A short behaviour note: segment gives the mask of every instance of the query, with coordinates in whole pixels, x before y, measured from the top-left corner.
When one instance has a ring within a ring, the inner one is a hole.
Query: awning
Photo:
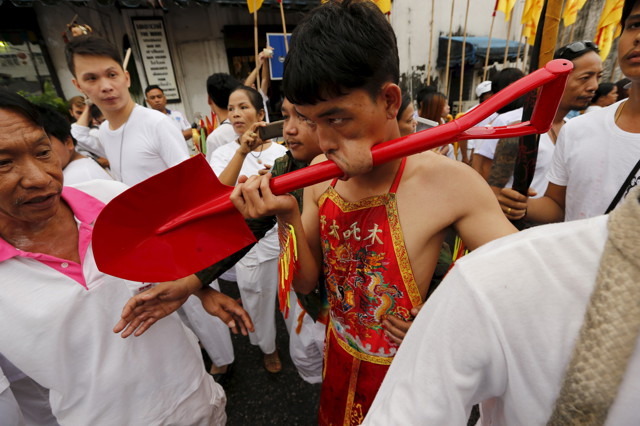
[[[110,7],[116,5],[125,8],[154,8],[165,9],[170,2],[182,7],[200,5],[219,4],[225,6],[238,6],[247,7],[247,0],[93,0],[95,1],[87,0],[0,0],[0,5],[4,2],[9,2],[18,7],[31,7],[38,2],[47,5],[54,5],[68,3],[77,6],[91,6],[94,4],[101,6]],[[320,0],[282,0],[284,8],[288,10],[300,10],[304,11],[309,10],[320,4]],[[262,7],[275,8],[279,8],[278,0],[264,0]]]
[[[477,63],[484,64],[489,41],[489,37],[467,37],[465,49],[465,65],[472,65]],[[504,54],[507,40],[503,39],[492,38],[489,55],[489,64],[496,62],[502,62],[504,59]],[[462,60],[462,52],[463,36],[452,37],[449,67],[460,67]],[[439,39],[437,66],[439,68],[446,68],[448,37],[442,35]],[[518,50],[518,42],[510,40],[507,57],[509,61],[515,61]],[[522,58],[524,54],[524,43],[521,43],[520,56]]]

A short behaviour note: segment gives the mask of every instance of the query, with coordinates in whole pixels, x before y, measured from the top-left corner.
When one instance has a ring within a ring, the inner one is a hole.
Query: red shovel
[[[229,197],[233,188],[220,183],[202,155],[198,155],[125,191],[106,206],[96,221],[93,233],[93,249],[98,268],[108,274],[135,281],[158,282],[178,279],[203,269],[232,254],[255,241],[241,214],[233,207]],[[456,140],[475,139],[492,139],[521,136],[526,134],[547,132],[558,107],[568,75],[573,67],[571,61],[555,60],[526,77],[519,80],[455,121],[411,135],[376,145],[372,150],[373,166],[441,146]],[[280,194],[338,177],[343,177],[343,172],[330,160],[274,178],[270,185],[274,194]],[[530,121],[503,127],[472,127],[477,123],[521,96],[541,86],[542,88]]]

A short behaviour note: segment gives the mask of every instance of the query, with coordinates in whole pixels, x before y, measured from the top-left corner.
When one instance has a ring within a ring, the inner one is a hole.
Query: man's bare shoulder
[[[443,155],[436,154],[430,151],[408,157],[405,173],[408,181],[414,181],[413,184],[420,185],[428,188],[433,187],[443,188],[452,187],[456,187],[461,184],[470,184],[475,185],[484,183],[481,176],[469,166],[461,162],[455,161]]]
[[[332,181],[330,180],[322,182],[305,188],[305,192],[309,191],[314,201],[317,202],[321,196],[325,191]],[[311,161],[310,166],[320,163],[328,159],[324,154],[320,154]]]

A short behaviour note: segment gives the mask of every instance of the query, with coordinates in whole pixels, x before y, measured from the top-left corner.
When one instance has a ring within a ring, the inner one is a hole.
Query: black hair
[[[90,56],[107,57],[112,59],[122,67],[123,67],[122,58],[117,48],[108,41],[100,37],[93,35],[83,35],[81,36],[73,37],[66,46],[65,51],[67,64],[74,77],[76,77],[74,59],[74,55],[83,55]]]
[[[258,113],[264,109],[264,105],[262,95],[256,90],[247,86],[241,85],[231,92],[232,93],[236,91],[244,91],[247,95],[252,105]]]
[[[228,74],[222,73],[217,73],[208,77],[206,85],[208,95],[211,99],[219,108],[226,109],[228,105],[228,99],[230,95],[235,89],[241,85],[235,78]]]
[[[103,116],[103,114],[97,105],[93,104],[91,104],[89,108],[90,108],[89,112],[92,119],[98,119]]]
[[[23,97],[6,89],[0,88],[0,109],[8,109],[19,114],[34,124],[39,127],[43,127],[43,123],[41,115],[37,107]],[[68,125],[66,120],[63,120],[66,125]]]
[[[52,107],[42,105],[37,107],[40,113],[42,120],[42,126],[47,134],[47,135],[55,137],[64,143],[67,139],[71,137],[70,128],[66,119],[56,111],[51,108]],[[76,142],[72,139],[75,145]]]
[[[409,95],[405,93],[402,95],[402,99],[400,107],[396,116],[397,120],[400,120],[404,112],[411,103],[411,99]]]
[[[627,19],[630,15],[638,0],[625,0],[623,7],[620,23],[624,31],[626,21]]]
[[[612,90],[616,87],[614,83],[606,82],[604,82],[599,84],[598,88],[597,88],[591,101],[591,104],[595,104],[600,97],[608,95]]]
[[[498,72],[491,80],[492,86],[492,92],[495,94],[521,78],[524,77],[524,73],[520,69],[511,67],[509,68],[505,68]],[[517,109],[524,105],[524,97],[522,97],[517,99],[501,109],[497,111],[500,114]]]
[[[369,1],[347,0],[333,0],[316,8],[308,14],[293,32],[284,66],[283,87],[284,94],[292,103],[302,105],[312,105],[331,98],[343,95],[350,89],[365,89],[374,99],[384,82],[399,83],[399,60],[395,34],[390,24],[377,6]]]
[[[555,51],[554,55],[554,59],[563,59],[572,61],[582,56],[587,53],[592,52],[599,53],[599,49],[597,45],[593,42],[589,40],[585,40],[581,41],[577,41],[561,47]]]
[[[147,86],[144,93],[145,93],[145,97],[147,96],[148,92],[150,92],[152,90],[157,89],[161,91],[164,95],[164,92],[162,88],[161,88],[157,85],[151,85]]]

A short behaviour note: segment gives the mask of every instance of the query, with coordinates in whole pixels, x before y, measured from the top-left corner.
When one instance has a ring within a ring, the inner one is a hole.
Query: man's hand
[[[394,342],[399,345],[400,345],[413,322],[413,319],[409,321],[405,321],[393,315],[387,315],[382,322],[386,335]],[[417,306],[411,310],[411,314],[413,318],[415,318],[424,305],[424,301],[423,303]]]
[[[118,333],[122,332],[121,337],[126,338],[132,334],[137,337],[141,335],[157,321],[174,312],[186,301],[189,296],[201,288],[201,282],[195,275],[191,275],[182,279],[158,284],[154,287],[131,298],[125,305],[122,312],[120,320],[113,329],[114,333]]]
[[[510,188],[502,188],[497,196],[501,208],[506,217],[510,220],[517,220],[522,218],[527,214],[528,201],[528,197],[525,196]],[[533,189],[529,188],[528,193],[529,197],[537,195],[537,194]]]
[[[231,330],[235,334],[241,333],[246,336],[249,331],[254,332],[254,327],[251,318],[236,300],[222,293],[217,291],[210,287],[206,287],[196,292],[196,296],[199,297],[205,310],[211,315],[216,316],[222,320]]]
[[[240,176],[230,198],[235,207],[242,213],[245,218],[257,218],[267,216],[294,214],[300,212],[295,197],[289,194],[277,196],[272,193],[269,186],[269,181],[272,175],[268,173],[261,176],[256,175],[248,178],[245,176]]]

